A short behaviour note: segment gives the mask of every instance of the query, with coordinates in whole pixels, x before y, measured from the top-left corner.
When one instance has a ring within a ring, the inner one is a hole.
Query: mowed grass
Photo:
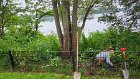
[[[0,79],[71,79],[71,77],[69,76],[65,76],[61,74],[45,73],[20,73],[16,72],[12,73],[11,72],[9,73],[0,73]]]
[[[6,72],[2,73],[1,71],[0,75],[0,79],[73,79],[73,77],[69,75],[58,74],[52,73],[26,73],[12,72]],[[120,78],[113,78],[99,77],[89,77],[81,76],[81,79],[122,79]]]

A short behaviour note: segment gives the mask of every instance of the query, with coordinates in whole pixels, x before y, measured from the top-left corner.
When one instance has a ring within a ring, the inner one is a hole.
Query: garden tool
[[[129,70],[128,72],[126,65],[127,67],[126,63],[125,59],[126,61],[126,48],[122,48],[120,49],[123,53],[124,65],[124,69],[122,70],[124,79],[128,79],[129,77]]]

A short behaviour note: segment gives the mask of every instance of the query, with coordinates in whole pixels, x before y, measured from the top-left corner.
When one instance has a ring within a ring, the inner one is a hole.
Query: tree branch
[[[95,4],[96,3],[92,0],[92,2],[90,3],[92,3],[87,9],[86,13],[85,13],[82,25],[80,29],[82,31],[84,29],[86,20],[87,20],[88,15],[90,11]]]

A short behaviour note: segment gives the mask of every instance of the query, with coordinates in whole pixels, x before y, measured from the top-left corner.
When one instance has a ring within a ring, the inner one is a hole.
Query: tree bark
[[[60,5],[60,1],[58,0],[52,0],[52,3],[54,11],[55,22],[57,30],[57,31],[59,38],[61,46],[61,51],[62,49],[61,55],[63,59],[71,58],[70,57],[70,51],[71,47],[70,38],[70,29],[71,25],[70,22],[71,24],[70,19],[70,9],[69,0],[62,0],[61,3],[61,7]],[[60,18],[58,13],[58,9],[57,4],[58,2],[58,6],[62,8],[62,10],[60,10],[62,19],[63,31],[63,35],[62,33],[60,23],[59,17]]]
[[[78,1],[76,0],[74,0],[74,4],[73,9],[74,9],[73,13],[73,17],[72,21],[73,23],[71,26],[70,11],[70,0],[61,0],[61,4],[59,0],[52,0],[52,2],[54,13],[55,22],[56,26],[59,39],[61,46],[62,50],[61,54],[62,52],[62,58],[66,59],[71,57],[70,51],[73,49],[75,52],[76,53],[77,53],[78,49],[77,44],[78,46],[77,35],[77,11]],[[59,17],[57,4],[58,2],[58,6],[61,7],[60,13],[62,17],[63,33],[62,35],[62,31],[61,29]],[[79,56],[76,54],[75,54],[75,56]]]
[[[71,48],[70,44],[71,46],[70,41],[70,27],[71,27],[69,23],[70,23],[70,19],[69,14],[70,16],[69,6],[70,8],[69,4],[69,0],[62,0],[62,6],[63,10],[62,13],[63,14],[62,17],[63,22],[62,20],[63,24],[62,22],[63,26],[64,34],[63,40],[64,38],[63,43],[63,51],[70,51],[70,46]],[[63,52],[63,58],[70,58],[70,52]]]
[[[60,23],[59,17],[57,4],[57,0],[52,0],[52,2],[54,13],[55,24],[57,29],[57,33],[59,38],[59,40],[61,47],[61,51],[63,48],[63,36],[61,28]]]

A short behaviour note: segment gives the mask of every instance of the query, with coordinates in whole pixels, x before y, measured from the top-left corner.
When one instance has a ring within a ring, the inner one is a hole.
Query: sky
[[[102,30],[107,29],[107,24],[106,24],[102,22],[103,23],[98,22],[98,18],[97,17],[101,16],[98,14],[97,13],[94,17],[94,19],[88,20],[86,21],[85,28],[83,30],[84,34],[88,37],[89,33],[92,32],[96,32],[97,30],[100,31],[104,31]],[[44,22],[39,23],[41,24],[40,25],[44,26],[39,28],[39,29],[44,35],[48,35],[52,33],[53,33],[57,34],[56,30],[55,21],[53,20],[48,21],[48,20]]]

